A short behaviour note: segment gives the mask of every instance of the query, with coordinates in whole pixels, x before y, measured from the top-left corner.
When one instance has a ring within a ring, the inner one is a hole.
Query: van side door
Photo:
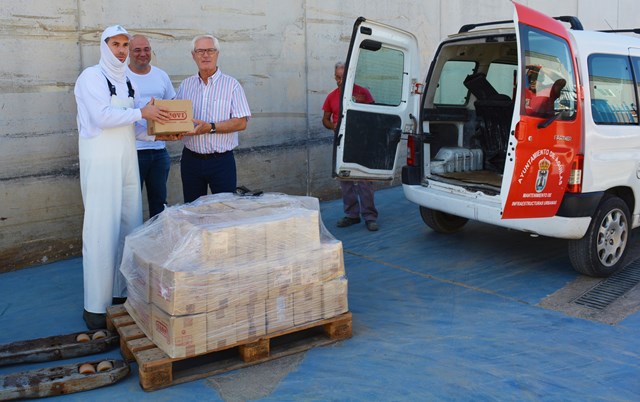
[[[333,159],[334,165],[333,176],[344,179],[392,180],[394,176],[403,133],[416,133],[419,115],[420,91],[418,91],[419,55],[416,38],[410,33],[360,17],[355,22],[347,59],[341,94],[341,108],[334,140]],[[365,91],[370,93],[369,101],[365,104],[359,95]]]
[[[581,150],[582,134],[582,103],[574,54],[569,33],[561,22],[514,2],[519,58],[519,83],[516,97],[515,118],[514,135],[510,136],[505,173],[502,184],[503,219],[547,217],[554,216],[560,206],[566,190],[572,161]]]

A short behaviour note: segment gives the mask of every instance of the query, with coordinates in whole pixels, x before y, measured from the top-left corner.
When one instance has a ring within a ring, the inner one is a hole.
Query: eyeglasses
[[[195,49],[194,51],[198,56],[202,56],[205,54],[209,55],[210,56],[214,55],[217,51],[218,50],[214,48],[211,48],[207,49]]]

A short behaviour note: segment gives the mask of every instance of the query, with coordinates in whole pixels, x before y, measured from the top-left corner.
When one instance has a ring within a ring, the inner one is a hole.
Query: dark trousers
[[[152,217],[163,211],[167,201],[167,181],[170,169],[170,156],[166,149],[160,149],[158,150],[138,150],[138,161],[139,167],[141,188],[146,187],[149,209],[149,216]]]
[[[181,173],[184,201],[186,203],[194,201],[201,196],[207,195],[207,188],[210,188],[212,194],[227,192],[235,192],[237,180],[235,159],[233,151],[217,154],[197,154],[185,147],[183,149],[181,161]]]
[[[342,191],[344,211],[347,217],[356,218],[361,216],[366,221],[376,221],[378,216],[378,212],[374,204],[374,184],[370,181],[340,181]]]

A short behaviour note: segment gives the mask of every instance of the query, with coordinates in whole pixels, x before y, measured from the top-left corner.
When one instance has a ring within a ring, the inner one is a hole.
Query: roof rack
[[[464,33],[481,26],[493,25],[502,24],[513,23],[513,20],[502,20],[500,21],[494,21],[490,22],[478,23],[466,24],[461,27],[458,33]]]
[[[640,28],[634,28],[632,29],[623,29],[605,30],[601,30],[598,32],[613,33],[631,33],[640,34]]]
[[[468,32],[476,28],[483,26],[513,23],[513,20],[502,20],[498,21],[495,21],[480,23],[465,24],[460,28],[458,33],[463,33]],[[570,24],[570,28],[574,30],[584,30],[582,24],[578,18],[574,16],[558,16],[553,18],[560,21],[565,22]]]
[[[575,16],[560,16],[556,17],[552,17],[555,19],[560,21],[565,22],[570,24],[570,28],[574,30],[584,30],[583,26],[579,19]]]

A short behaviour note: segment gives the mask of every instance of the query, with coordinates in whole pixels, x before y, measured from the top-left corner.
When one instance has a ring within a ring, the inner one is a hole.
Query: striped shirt
[[[198,74],[187,78],[182,82],[177,92],[175,99],[190,99],[193,103],[194,118],[210,123],[214,123],[228,120],[232,118],[249,118],[251,115],[248,103],[243,89],[239,82],[232,77],[222,73],[219,68],[215,74],[208,79],[208,83],[205,85]],[[232,150],[238,146],[238,132],[219,134],[221,133],[186,136],[182,139],[186,147],[192,151],[203,154],[220,153]]]

